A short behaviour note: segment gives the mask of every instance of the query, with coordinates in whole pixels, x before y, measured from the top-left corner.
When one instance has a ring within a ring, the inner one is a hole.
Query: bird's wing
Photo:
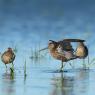
[[[71,42],[68,42],[60,41],[59,44],[62,50],[67,51],[74,51],[73,47],[72,46]]]
[[[65,39],[61,40],[61,41],[68,42],[85,42],[85,40],[79,39]],[[59,41],[59,42],[60,42],[60,41]]]

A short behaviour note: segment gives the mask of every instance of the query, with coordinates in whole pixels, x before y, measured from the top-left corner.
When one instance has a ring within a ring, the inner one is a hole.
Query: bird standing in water
[[[88,55],[88,50],[87,46],[85,46],[83,42],[85,41],[80,41],[82,42],[78,42],[78,44],[77,48],[75,52],[75,54],[79,59],[83,59],[83,66],[86,67],[85,63],[85,59]]]
[[[15,54],[12,49],[13,48],[8,48],[8,50],[4,52],[1,56],[1,59],[4,64],[5,64],[5,65],[7,69],[7,64],[8,64],[12,63],[12,67],[13,65],[14,67],[13,62],[15,59]]]
[[[65,62],[72,60],[77,58],[76,57],[73,53],[73,49],[70,43],[68,42],[64,42],[64,40],[62,44],[62,42],[57,42],[50,40],[50,44],[49,42],[48,47],[50,51],[50,53],[55,59],[60,60],[61,60],[61,66],[60,71],[63,71],[64,64],[62,63]],[[66,44],[67,44],[67,45],[66,46]]]
[[[75,54],[78,58],[83,59],[87,57],[88,55],[88,49],[84,44],[83,42],[85,41],[80,41],[82,42],[78,42],[78,44],[77,48],[75,52]]]
[[[64,71],[63,70],[64,65],[63,62],[67,62],[71,60],[73,60],[79,58],[85,58],[88,54],[87,53],[87,49],[85,45],[83,44],[84,40],[78,39],[64,39],[64,40],[56,42],[57,41],[49,40],[50,41],[47,48],[41,49],[40,51],[47,49],[49,49],[51,56],[58,60],[61,60],[61,66],[60,71]],[[71,42],[75,42],[78,43],[78,47],[77,48],[75,52],[74,49],[72,47]],[[80,49],[79,48],[83,49],[81,50],[82,52],[80,55]]]

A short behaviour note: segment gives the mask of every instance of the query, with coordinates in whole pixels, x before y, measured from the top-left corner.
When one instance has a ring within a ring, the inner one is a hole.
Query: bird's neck
[[[58,53],[57,49],[51,49],[50,52],[52,56],[57,55],[57,51]]]

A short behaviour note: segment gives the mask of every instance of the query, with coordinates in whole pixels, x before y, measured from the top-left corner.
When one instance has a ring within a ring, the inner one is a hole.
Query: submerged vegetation
[[[89,69],[90,67],[95,65],[95,58],[93,58],[88,64]]]
[[[26,70],[26,61],[25,59],[24,68],[24,78],[25,80],[27,75]]]
[[[91,62],[89,59],[89,55],[87,61],[87,63],[84,59],[82,65],[83,65],[83,69],[91,69],[89,68],[94,67],[95,63],[95,58],[91,59]]]
[[[10,78],[13,79],[14,79],[14,67],[12,67],[14,66],[10,67]]]
[[[14,53],[16,54],[18,51],[17,47],[15,46],[13,49]]]
[[[30,59],[32,60],[39,61],[41,59],[45,59],[46,57],[47,52],[43,52],[43,55],[40,51],[39,53],[40,47],[39,45],[39,47],[35,47],[35,48],[31,50],[31,54]]]

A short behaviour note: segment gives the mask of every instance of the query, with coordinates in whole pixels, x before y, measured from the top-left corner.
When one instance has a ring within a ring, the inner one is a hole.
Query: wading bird
[[[66,45],[68,43],[68,45],[70,46],[65,45],[65,42],[61,43],[60,43],[50,40],[50,43],[48,44],[48,48],[50,52],[50,53],[55,59],[60,60],[61,60],[61,66],[60,71],[62,71],[64,66],[63,62],[66,62],[71,60],[76,59],[76,57],[73,53],[73,49],[71,45],[71,44],[67,42],[66,41]],[[67,46],[68,48],[65,47]],[[64,45],[64,49],[63,47]]]
[[[87,55],[87,50],[85,49],[87,49],[85,45],[81,43],[85,42],[83,41],[85,40],[75,39],[64,39],[64,40],[56,42],[57,41],[49,40],[50,41],[47,48],[41,49],[40,51],[47,49],[49,49],[51,56],[58,60],[61,60],[61,66],[60,71],[62,71],[64,66],[63,63],[63,62],[67,62],[71,60],[73,60],[79,58],[85,58],[88,54]],[[78,47],[77,48],[75,52],[74,49],[72,47],[71,42],[77,42],[78,43]],[[79,50],[81,49],[79,49],[82,45],[82,52],[80,55],[79,52],[80,54]],[[73,53],[76,52],[75,54]]]
[[[12,49],[13,48],[8,48],[8,50],[4,52],[1,56],[1,59],[4,64],[5,64],[5,65],[7,69],[7,64],[12,63],[12,67],[13,66],[13,62],[15,58],[15,55]]]
[[[78,45],[76,49],[75,54],[78,58],[83,59],[87,57],[88,55],[88,50],[87,46],[85,46],[83,42],[85,41],[80,41],[82,42],[78,42]]]
[[[85,63],[85,59],[88,55],[88,50],[87,46],[85,46],[84,42],[83,44],[84,41],[80,42],[79,41],[76,49],[75,54],[79,59],[83,59],[83,66],[86,67]]]

